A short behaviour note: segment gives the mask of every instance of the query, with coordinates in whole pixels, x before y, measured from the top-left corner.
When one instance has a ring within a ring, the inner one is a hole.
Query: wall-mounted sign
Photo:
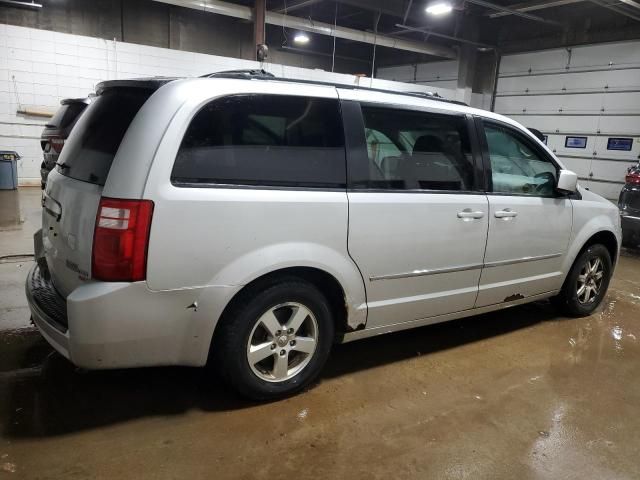
[[[632,150],[633,138],[615,138],[611,137],[613,138],[608,138],[607,145],[607,150],[628,151]]]
[[[578,137],[574,136],[567,136],[565,139],[565,147],[568,148],[577,148],[582,149],[586,148],[587,141],[587,137],[581,137],[583,136]]]

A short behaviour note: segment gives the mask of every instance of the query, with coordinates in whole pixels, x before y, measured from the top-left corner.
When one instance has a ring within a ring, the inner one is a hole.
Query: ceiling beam
[[[633,0],[618,0],[621,2],[627,5],[637,9],[640,9],[640,3],[637,2]]]
[[[448,35],[434,32],[429,29],[432,27],[413,27],[401,24],[394,25],[401,30],[391,33],[397,35],[401,35],[406,33],[413,32],[423,33],[429,36],[433,36],[450,40],[460,43],[468,44],[484,48],[494,48],[494,46],[487,44],[482,43]]]
[[[322,22],[318,22],[305,18],[289,15],[285,15],[272,11],[267,11],[265,21],[269,24],[287,28],[296,29],[318,34],[365,43],[401,50],[409,51],[437,57],[452,59],[458,58],[456,50],[447,46],[400,39],[381,34],[376,34],[360,30],[339,26]],[[199,0],[154,0],[158,2],[197,10],[201,12],[212,13],[253,21],[253,10],[249,7],[220,0],[209,0],[205,3]]]
[[[291,5],[287,5],[286,8],[284,6],[276,11],[278,13],[289,13],[308,6],[321,2],[323,0],[304,0],[297,3]],[[285,4],[286,6],[286,1]]]
[[[510,9],[520,12],[530,12],[550,8],[568,5],[583,2],[586,0],[557,0],[535,1],[536,0],[510,5]],[[487,16],[491,18],[497,18],[513,14],[509,12],[501,11],[502,12],[488,13]]]
[[[541,17],[524,12],[518,11],[511,8],[498,5],[489,2],[484,0],[465,0],[469,3],[475,4],[486,8],[502,12],[506,12],[520,17],[539,22],[551,25],[558,27],[565,27],[561,23],[543,18]]]
[[[327,57],[347,60],[351,61],[365,64],[369,65],[371,60],[349,56],[341,55],[324,52],[306,48],[299,48],[287,46],[281,46],[277,49],[284,51],[289,51],[301,54],[310,55],[314,55]]]
[[[631,13],[617,6],[609,4],[603,1],[597,0],[589,0],[593,3],[597,5],[615,12],[640,22],[640,16]]]
[[[409,0],[403,19],[403,24],[406,24],[407,18],[410,12],[413,2],[413,0]]]

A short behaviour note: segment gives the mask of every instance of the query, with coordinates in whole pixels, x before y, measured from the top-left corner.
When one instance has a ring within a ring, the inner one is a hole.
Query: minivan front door
[[[568,197],[556,194],[554,190],[559,168],[544,150],[531,139],[513,127],[502,123],[477,120],[487,168],[490,174],[491,187],[488,193],[489,205],[489,230],[483,270],[476,307],[487,306],[520,299],[557,290],[562,286],[564,275],[561,269],[572,229],[572,203]]]
[[[471,309],[475,303],[483,260],[488,226],[488,202],[485,194],[475,190],[479,174],[476,168],[470,137],[473,133],[468,119],[463,115],[455,115],[370,104],[343,102],[349,157],[349,253],[360,268],[366,288],[368,309],[367,328],[381,327]],[[360,133],[352,131],[356,125],[360,125]]]

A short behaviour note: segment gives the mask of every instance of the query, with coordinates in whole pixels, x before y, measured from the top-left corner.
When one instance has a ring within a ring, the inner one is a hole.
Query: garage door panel
[[[566,135],[549,135],[547,143],[548,147],[557,155],[561,156],[561,155],[585,157],[591,158],[594,150],[593,149],[595,145],[595,137],[590,137],[585,135],[587,139],[586,144],[586,148],[582,149],[576,148],[570,148],[566,147]]]
[[[455,90],[457,87],[457,80],[419,80],[415,83],[419,84],[424,83],[430,86],[446,89]]]
[[[504,56],[501,60],[501,66],[500,70],[502,74],[526,73],[531,69],[531,73],[566,70],[567,65],[572,69],[620,67],[640,65],[640,50],[636,41],[573,47],[570,53],[565,49],[557,49]]]
[[[640,65],[640,50],[638,47],[638,42],[621,42],[617,43],[584,46],[572,48],[571,67],[604,66],[609,66],[610,62],[613,67],[617,66]]]
[[[605,112],[614,113],[635,113],[640,114],[640,92],[621,93],[615,92],[610,92],[602,96],[604,109],[605,107]]]
[[[600,132],[615,135],[625,134],[626,135],[638,135],[640,132],[640,116],[603,116],[599,118],[599,128]]]
[[[610,138],[616,138],[609,136],[599,136],[594,138],[594,150],[597,156],[618,159],[630,160],[640,158],[640,137],[629,136],[623,137],[631,140],[631,151],[609,150],[607,149],[608,143]]]
[[[589,91],[613,91],[617,89],[640,89],[640,68],[629,70],[613,70],[609,71],[564,73],[552,75],[516,77],[508,77],[500,80],[497,91],[497,95],[506,94],[535,93],[553,93]]]
[[[547,136],[547,145],[558,157],[566,167],[576,172],[591,190],[613,200],[617,199],[628,166],[637,162],[640,155],[640,41],[630,41],[607,44],[592,45],[563,49],[504,56],[501,62],[494,109],[511,117],[528,127],[537,128]],[[608,150],[607,143],[611,137],[632,139],[630,151],[621,150],[625,143],[617,142],[618,149]],[[566,148],[567,136],[587,137],[585,148]]]
[[[502,57],[500,65],[500,70],[501,74],[525,73],[530,69],[533,71],[543,71],[553,69],[563,69],[567,63],[567,52],[563,50],[548,50],[550,51],[533,52],[525,54],[510,55]]]
[[[582,117],[555,115],[531,115],[514,113],[509,116],[526,126],[539,129],[544,133],[550,133],[555,131],[572,133],[581,132],[595,132],[598,127],[598,118],[590,116]]]
[[[591,135],[596,134],[599,130],[601,135],[616,136],[627,136],[638,137],[640,132],[640,117],[634,116],[573,116],[551,115],[530,115],[513,113],[508,116],[528,127],[536,128],[546,134],[557,132],[565,135],[568,134]]]
[[[560,157],[559,159],[566,168],[576,173],[580,177],[584,178],[588,178],[590,171],[590,160],[581,158],[572,158]]]
[[[415,71],[416,79],[422,81],[441,80],[457,80],[458,74],[458,61],[447,61],[445,62],[435,62],[423,64],[418,64]]]
[[[588,94],[547,95],[496,97],[495,107],[497,111],[513,112],[550,113],[562,112],[569,113],[577,113],[599,115],[604,107],[604,113],[640,113],[640,92],[635,93],[606,92],[608,93]]]
[[[611,181],[624,182],[624,178],[628,168],[634,164],[634,162],[611,161],[594,159],[591,163],[591,171],[593,174],[593,179]]]
[[[590,184],[589,190],[615,203],[619,199],[620,192],[623,186],[622,184],[618,184],[602,182],[592,181]]]

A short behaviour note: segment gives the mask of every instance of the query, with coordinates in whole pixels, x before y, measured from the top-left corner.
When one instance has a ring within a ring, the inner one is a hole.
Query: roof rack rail
[[[444,97],[443,97],[436,92],[429,92],[409,91],[411,92],[404,92],[413,95],[420,96],[424,96],[430,98],[437,98],[444,99]]]
[[[256,80],[264,80],[301,83],[313,85],[331,86],[331,87],[356,90],[364,90],[376,92],[410,96],[466,106],[469,106],[465,103],[460,101],[445,99],[437,93],[429,92],[405,92],[346,84],[282,77],[278,77],[273,74],[262,69],[247,69],[245,70],[233,70],[217,72],[200,76],[203,78],[226,78]]]
[[[237,78],[241,79],[262,78],[268,78],[270,79],[275,78],[275,75],[262,69],[240,69],[238,70],[230,70],[210,73],[201,76],[201,78]]]

